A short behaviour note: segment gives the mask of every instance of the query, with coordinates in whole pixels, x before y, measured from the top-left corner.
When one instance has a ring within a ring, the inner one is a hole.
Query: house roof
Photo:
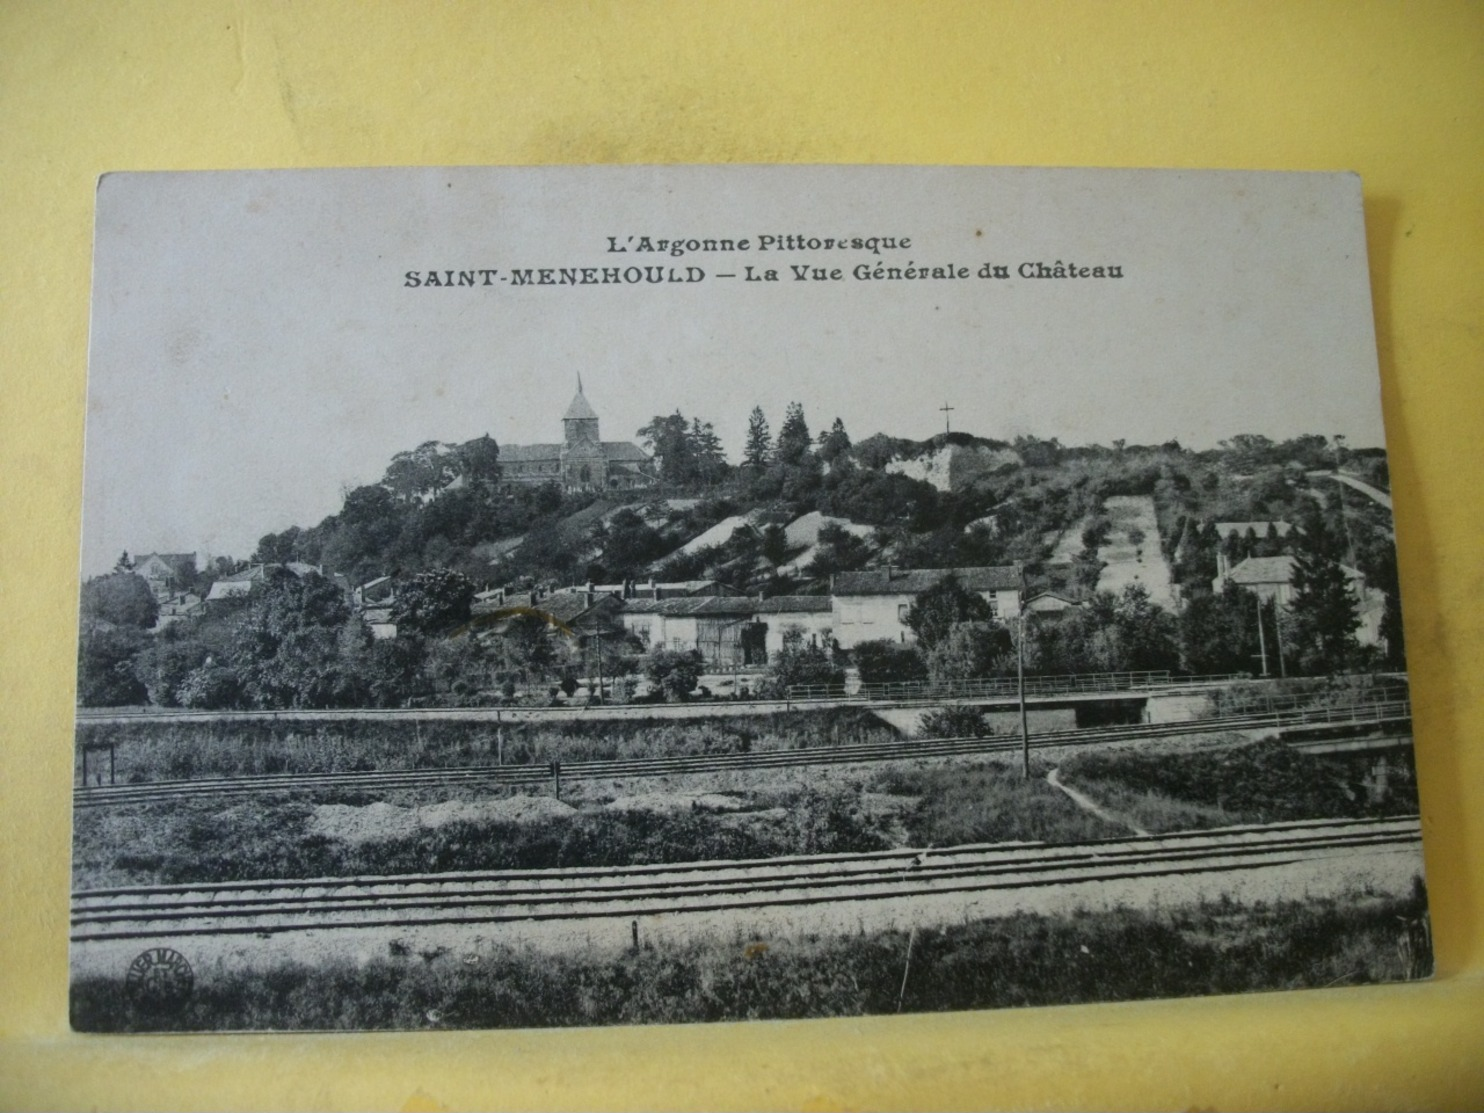
[[[538,609],[544,611],[556,620],[569,625],[585,615],[604,608],[606,604],[613,611],[618,610],[618,601],[614,596],[605,594],[595,594],[593,601],[589,603],[584,590],[554,592],[533,605]]]
[[[667,616],[747,616],[756,612],[758,601],[743,597],[711,596],[690,596],[657,600],[649,599],[633,599],[625,601],[623,609],[625,614],[657,614]]]
[[[1255,584],[1287,584],[1291,582],[1294,564],[1294,557],[1285,555],[1268,557],[1248,557],[1230,570],[1227,575],[1228,579],[1240,585]]]
[[[165,564],[174,574],[180,574],[184,568],[189,568],[190,572],[194,572],[196,568],[196,553],[151,553],[135,559],[134,566],[134,571],[141,574],[144,566],[153,560]]]
[[[602,442],[601,446],[604,457],[609,461],[642,463],[650,460],[649,455],[637,445],[630,442],[621,441],[617,442]]]
[[[832,600],[827,596],[786,595],[758,600],[753,606],[754,612],[760,614],[787,613],[826,613],[832,611]]]
[[[1032,606],[1039,600],[1051,599],[1058,600],[1073,606],[1078,606],[1087,601],[1087,596],[1085,592],[1060,589],[1051,589],[1039,592],[1028,600],[1028,605]]]
[[[1021,585],[1021,569],[1016,566],[987,566],[946,569],[883,569],[838,573],[833,577],[832,594],[839,596],[882,595],[917,595],[936,585],[952,573],[962,587],[973,592],[1018,590]]]
[[[221,579],[213,583],[206,599],[208,601],[218,601],[223,599],[238,598],[248,595],[251,590],[252,580],[244,578]]]

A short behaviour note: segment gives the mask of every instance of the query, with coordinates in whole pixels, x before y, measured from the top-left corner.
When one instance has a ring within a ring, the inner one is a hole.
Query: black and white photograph
[[[908,1014],[1349,986],[1426,978],[1433,971],[1408,682],[1360,179],[1336,173],[939,167],[570,167],[119,173],[98,182],[83,501],[70,928],[70,1023],[81,1032],[537,1028]]]

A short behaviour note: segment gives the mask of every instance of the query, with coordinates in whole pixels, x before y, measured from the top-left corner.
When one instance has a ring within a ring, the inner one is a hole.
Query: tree
[[[412,450],[396,454],[386,471],[383,484],[401,500],[406,503],[419,503],[434,499],[458,476],[456,456],[448,446],[436,441],[427,441]]]
[[[486,434],[457,447],[454,452],[456,470],[469,486],[479,489],[490,490],[497,488],[501,477],[498,444]]]
[[[100,626],[84,632],[79,641],[77,698],[80,705],[90,707],[131,705],[145,703],[147,696],[145,688],[134,672],[134,658],[144,647],[147,635],[137,627],[123,626]]]
[[[144,685],[150,702],[161,707],[180,706],[179,690],[191,673],[202,666],[211,655],[209,647],[199,639],[184,637],[175,633],[181,627],[171,624],[134,659],[134,675]]]
[[[1355,634],[1360,624],[1357,601],[1348,576],[1338,560],[1340,544],[1319,512],[1311,510],[1298,533],[1291,584],[1293,595],[1289,605],[1285,632],[1286,644],[1292,648],[1300,672],[1322,674],[1342,671],[1354,664],[1359,648]]]
[[[812,578],[824,578],[837,572],[854,570],[863,566],[872,554],[872,547],[853,533],[834,523],[828,523],[819,529],[816,553],[806,572]]]
[[[1116,600],[1114,611],[1114,626],[1117,637],[1118,670],[1143,671],[1173,670],[1179,667],[1177,632],[1174,617],[1153,602],[1147,589],[1141,583],[1127,585]]]
[[[660,459],[660,477],[668,483],[682,485],[693,480],[696,472],[694,455],[689,434],[689,424],[678,409],[669,416],[657,416],[637,431],[651,453]]]
[[[132,572],[115,572],[107,575],[94,577],[85,582],[81,590],[80,613],[84,623],[107,623],[115,626],[148,629],[154,625],[158,616],[158,606],[147,582],[140,576]]]
[[[858,643],[851,651],[863,684],[897,683],[921,681],[927,679],[927,670],[922,658],[915,648],[885,638]]]
[[[647,663],[646,672],[653,686],[662,692],[667,702],[683,702],[697,686],[703,667],[703,660],[698,650],[681,651],[660,650],[652,652]]]
[[[1219,594],[1198,594],[1191,596],[1178,620],[1178,635],[1182,668],[1193,674],[1214,674],[1252,672],[1260,654],[1257,626],[1259,613],[1257,596],[1229,582]],[[1265,608],[1269,641],[1278,635],[1270,610]],[[1269,653],[1275,652],[1277,646],[1268,644]]]
[[[787,406],[783,423],[778,434],[775,454],[778,462],[791,466],[800,464],[811,453],[812,441],[801,403],[791,401]]]
[[[261,538],[251,559],[252,563],[287,563],[297,559],[297,545],[302,531],[296,526],[292,526],[280,533],[268,533]]]
[[[263,708],[343,706],[357,702],[354,676],[342,659],[342,630],[351,617],[347,601],[339,588],[321,576],[312,574],[299,578],[287,573],[268,583],[252,601],[237,627],[237,639],[230,663],[241,690],[242,700],[250,707]]]
[[[702,483],[712,485],[724,478],[727,471],[727,462],[720,440],[711,422],[702,422],[699,418],[693,418],[689,436],[695,471],[695,478]]]
[[[770,663],[767,678],[763,683],[764,690],[778,697],[786,696],[790,688],[796,686],[831,687],[843,687],[845,675],[843,667],[834,662],[826,651],[818,645],[805,643],[802,628],[788,627],[783,631],[781,648]]]
[[[951,632],[953,627],[964,622],[993,622],[994,614],[990,604],[980,596],[963,588],[955,576],[951,572],[939,582],[917,596],[908,611],[905,622],[928,652]]]
[[[786,531],[782,524],[772,523],[764,527],[761,534],[761,554],[775,565],[783,563],[787,556],[788,546]]]
[[[594,530],[594,539],[601,546],[603,567],[611,576],[622,579],[635,575],[645,566],[664,554],[668,547],[662,535],[631,508],[626,507],[616,511],[609,520]]]
[[[392,619],[400,629],[405,625],[411,631],[431,635],[443,634],[468,621],[471,607],[476,590],[474,584],[464,575],[446,568],[434,568],[415,575],[398,585],[395,602],[392,609]]]
[[[832,462],[851,448],[851,441],[840,418],[836,417],[829,431],[820,433],[817,453],[821,459],[827,462]]]
[[[743,460],[744,465],[756,469],[766,468],[772,459],[772,445],[769,427],[761,407],[755,406],[749,417]]]
[[[1002,669],[1015,650],[1009,631],[998,623],[981,621],[967,621],[956,624],[925,653],[925,664],[930,678],[936,685],[987,676]]]

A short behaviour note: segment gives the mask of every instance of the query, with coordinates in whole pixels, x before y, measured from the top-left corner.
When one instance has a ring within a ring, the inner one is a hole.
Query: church
[[[503,479],[508,482],[532,484],[555,483],[567,490],[627,490],[651,486],[655,480],[653,460],[642,448],[630,442],[603,442],[600,437],[598,416],[585,397],[579,375],[577,392],[562,419],[563,439],[561,443],[501,446],[499,458]]]

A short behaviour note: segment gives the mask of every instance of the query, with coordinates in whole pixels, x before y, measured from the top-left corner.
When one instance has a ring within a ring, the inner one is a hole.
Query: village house
[[[531,484],[555,483],[567,490],[628,490],[650,486],[654,483],[654,464],[652,458],[639,446],[630,442],[605,442],[600,439],[599,417],[585,397],[579,375],[576,394],[563,417],[563,442],[557,443],[501,446],[499,458],[502,478],[507,482]]]
[[[1226,542],[1233,537],[1253,543],[1265,541],[1270,537],[1280,542],[1287,538],[1292,531],[1292,525],[1285,521],[1233,521],[1214,523],[1214,529],[1221,543],[1217,548],[1218,577],[1223,577],[1233,568],[1227,552]]]
[[[948,569],[885,569],[837,573],[831,580],[834,640],[845,650],[867,641],[884,639],[906,643],[916,640],[905,619],[917,597],[952,574],[964,589],[986,599],[995,618],[1006,621],[1020,615],[1022,570],[1015,565]]]
[[[1296,562],[1293,556],[1283,555],[1270,557],[1249,557],[1213,580],[1212,589],[1219,594],[1229,582],[1254,593],[1263,603],[1274,601],[1281,607],[1291,603],[1294,592],[1292,581]],[[1362,646],[1377,646],[1382,644],[1381,624],[1385,608],[1385,592],[1367,586],[1363,572],[1342,564],[1341,568],[1348,580],[1357,604],[1357,611],[1360,623],[1355,636]]]
[[[743,592],[720,581],[712,579],[658,582],[651,578],[647,583],[629,580],[619,584],[589,585],[589,589],[601,593],[614,595],[623,599],[663,599],[705,596],[741,596]]]
[[[324,575],[323,567],[302,562],[282,563],[264,563],[252,564],[238,572],[217,578],[213,583],[203,602],[208,605],[246,598],[269,583],[289,577],[300,579],[311,574]],[[327,578],[350,597],[349,583],[343,575],[336,574]]]
[[[1025,604],[1026,612],[1032,614],[1059,614],[1082,607],[1086,602],[1085,594],[1064,588],[1057,588],[1042,591],[1030,597]]]
[[[800,632],[804,645],[833,649],[834,613],[832,599],[827,596],[788,595],[758,600],[754,605],[754,623],[762,627],[763,646],[770,661],[782,650],[785,636],[791,631]]]
[[[195,578],[197,567],[197,555],[193,553],[151,553],[135,560],[132,571],[145,580],[158,603],[164,604],[185,591]]]
[[[662,648],[675,651],[699,651],[708,664],[727,667],[764,663],[764,650],[761,643],[761,631],[748,630],[754,623],[758,601],[750,598],[711,595],[654,599],[637,598],[623,601],[621,618],[625,630],[650,649]]]

